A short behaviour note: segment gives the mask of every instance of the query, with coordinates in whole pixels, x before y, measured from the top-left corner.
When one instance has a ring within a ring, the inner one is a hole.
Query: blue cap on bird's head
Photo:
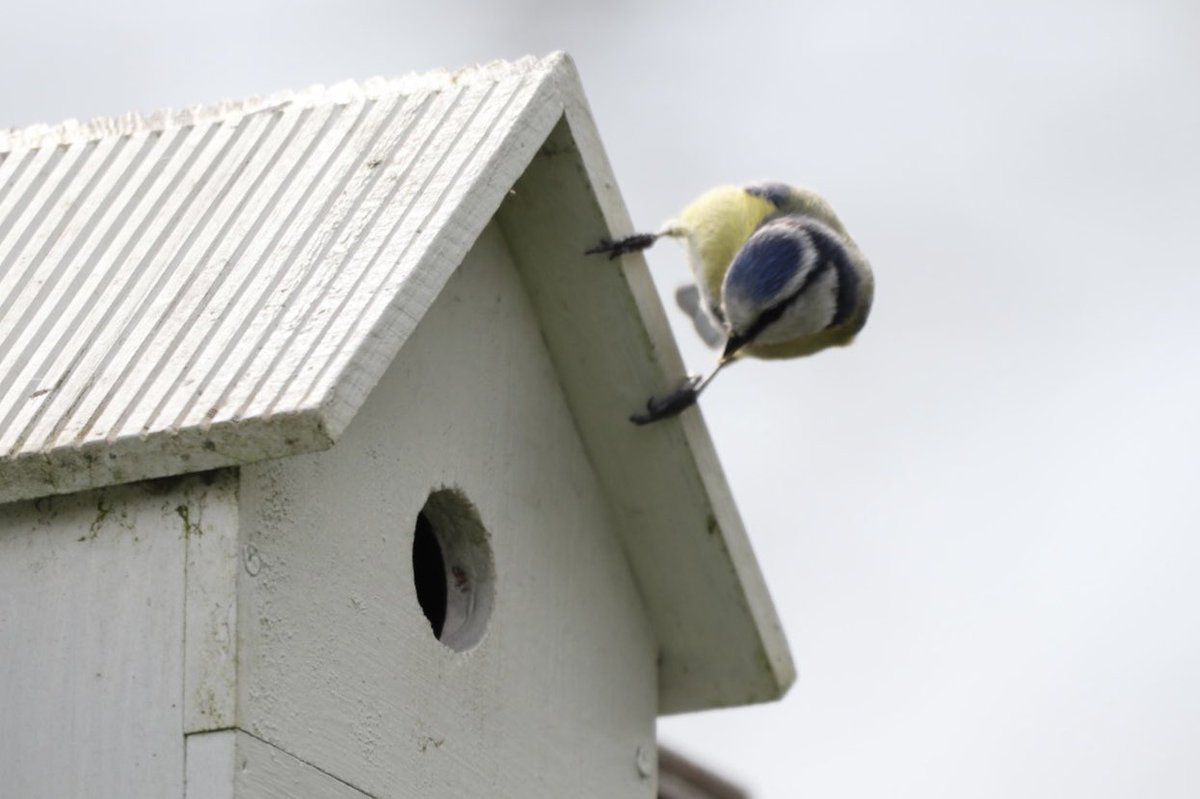
[[[783,208],[788,202],[794,191],[792,187],[785,183],[764,181],[751,184],[745,187],[745,191],[750,195],[760,197],[770,202],[777,208]]]

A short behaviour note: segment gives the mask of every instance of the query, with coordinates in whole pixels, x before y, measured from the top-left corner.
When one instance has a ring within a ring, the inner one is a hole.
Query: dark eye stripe
[[[810,236],[817,251],[820,264],[830,264],[837,272],[837,295],[834,315],[826,329],[838,326],[847,320],[853,311],[859,286],[859,278],[852,265],[844,246],[821,230],[810,230]]]
[[[753,341],[769,326],[780,319],[790,306],[794,304],[813,282],[828,271],[831,265],[824,260],[819,260],[805,275],[799,287],[777,303],[767,308],[757,317],[744,333],[732,336],[728,339],[724,352],[724,356],[729,356]]]

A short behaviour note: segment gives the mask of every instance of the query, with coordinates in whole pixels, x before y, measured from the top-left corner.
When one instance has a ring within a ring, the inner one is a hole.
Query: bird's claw
[[[623,255],[643,250],[652,245],[657,238],[657,234],[635,234],[619,239],[603,239],[595,246],[585,251],[585,254],[607,254],[610,261]]]
[[[615,259],[619,254],[619,243],[609,239],[601,239],[599,243],[593,247],[585,250],[585,255],[598,254],[608,254],[610,260]]]
[[[666,396],[649,399],[646,404],[646,412],[632,415],[630,421],[640,426],[675,416],[695,404],[698,396],[697,387],[703,379],[699,376],[691,376],[684,380],[676,389]]]

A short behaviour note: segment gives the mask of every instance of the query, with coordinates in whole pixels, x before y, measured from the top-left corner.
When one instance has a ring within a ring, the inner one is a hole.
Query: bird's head
[[[804,354],[832,345],[848,343],[865,322],[870,307],[873,283],[869,267],[859,252],[835,230],[810,214],[782,213],[764,223],[737,253],[725,277],[723,288],[723,307],[730,334],[724,357],[732,357],[743,348],[787,347],[774,357]]]

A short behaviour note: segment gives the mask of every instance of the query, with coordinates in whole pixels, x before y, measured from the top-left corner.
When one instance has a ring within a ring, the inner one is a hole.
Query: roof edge
[[[756,626],[761,647],[757,654],[761,668],[771,675],[766,685],[732,701],[701,702],[686,686],[690,683],[686,674],[679,675],[679,691],[671,691],[661,698],[660,714],[679,713],[730,704],[747,704],[780,700],[795,682],[797,673],[785,633],[743,523],[700,407],[684,414],[664,432],[680,436],[695,465],[709,505],[710,518],[720,533],[743,592],[742,599]],[[584,165],[611,234],[630,232],[634,229],[584,93],[581,78],[569,54],[554,53],[556,73],[565,85],[559,90],[566,106],[565,114],[573,135],[579,144]],[[641,316],[653,341],[652,356],[666,375],[683,375],[687,372],[641,252],[630,259],[641,267],[625,272]]]
[[[527,276],[552,355],[589,454],[608,495],[661,641],[659,714],[669,714],[780,699],[794,683],[796,673],[787,640],[703,418],[698,409],[651,428],[634,428],[617,409],[636,409],[646,396],[676,382],[686,371],[661,301],[641,255],[627,257],[605,269],[583,256],[580,242],[626,233],[633,228],[572,59],[562,52],[551,55],[551,77],[563,106],[563,130],[556,131],[521,180],[527,183],[507,199],[501,218],[517,261],[539,271]],[[605,330],[604,346],[579,331],[586,328]],[[578,297],[610,297],[611,301],[579,304]],[[666,562],[680,579],[664,579],[662,567]],[[537,220],[557,219],[550,231]],[[704,613],[718,605],[720,619]],[[638,331],[626,327],[629,319],[637,319]],[[570,188],[578,177],[587,189]],[[654,595],[676,593],[675,600]]]
[[[127,482],[154,479],[239,465],[330,448],[335,443],[319,410],[312,408],[290,414],[241,420],[204,429],[194,428],[85,443],[78,447],[61,447],[45,453],[32,453],[0,460],[0,504],[99,488]]]
[[[560,82],[564,75],[574,75],[574,67],[568,55],[558,50],[542,59],[527,58],[522,73],[535,76],[513,123],[484,164],[480,165],[458,189],[459,195],[449,218],[433,233],[418,263],[390,301],[390,308],[379,315],[366,340],[371,343],[346,363],[317,403],[334,438],[340,437],[432,303],[491,219],[496,215],[508,192],[530,164],[565,111]]]

